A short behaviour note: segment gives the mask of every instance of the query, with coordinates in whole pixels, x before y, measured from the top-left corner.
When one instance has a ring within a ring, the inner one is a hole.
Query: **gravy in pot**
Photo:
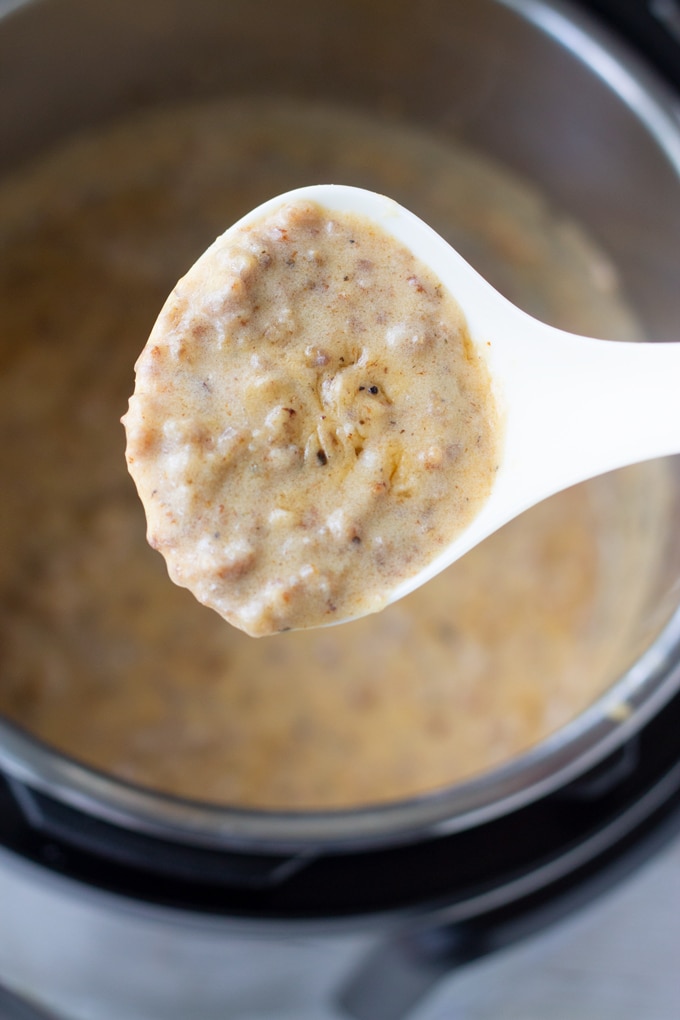
[[[443,787],[508,761],[584,710],[631,661],[626,633],[641,611],[660,556],[658,540],[666,528],[665,465],[643,464],[562,493],[513,522],[435,580],[383,613],[341,627],[256,642],[234,630],[167,579],[162,561],[146,544],[144,518],[126,469],[120,418],[131,390],[133,363],[174,280],[218,232],[267,197],[304,184],[334,179],[388,193],[433,224],[495,285],[528,312],[572,331],[627,340],[640,334],[618,292],[613,268],[579,230],[550,209],[536,193],[460,144],[341,110],[263,100],[213,103],[152,113],[75,142],[0,188],[0,549],[0,712],[62,752],[123,779],[190,798],[255,808],[339,808],[399,799]]]

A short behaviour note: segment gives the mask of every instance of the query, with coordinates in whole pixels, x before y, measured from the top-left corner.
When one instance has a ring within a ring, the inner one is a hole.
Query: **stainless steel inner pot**
[[[368,111],[395,110],[402,119],[461,137],[522,174],[588,228],[615,262],[632,304],[650,337],[677,338],[680,316],[680,116],[677,105],[650,72],[574,6],[543,0],[427,0],[415,8],[402,0],[272,4],[259,0],[98,0],[37,0],[8,5],[0,24],[0,169],[16,165],[72,132],[141,106],[215,95],[272,93],[337,101]],[[605,696],[573,723],[509,766],[437,794],[374,809],[337,812],[277,813],[236,811],[183,802],[132,788],[73,763],[0,721],[0,765],[8,774],[71,805],[124,826],[191,844],[262,850],[380,844],[469,827],[534,799],[572,778],[607,755],[664,705],[680,684],[680,536],[668,535],[664,574],[658,577],[654,602],[631,642],[647,650]],[[625,717],[613,710],[623,702],[629,707]]]

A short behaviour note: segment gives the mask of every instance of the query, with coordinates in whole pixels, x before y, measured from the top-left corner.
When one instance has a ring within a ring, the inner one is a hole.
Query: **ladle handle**
[[[572,484],[622,466],[680,452],[680,343],[635,343],[597,340],[577,337],[530,320],[522,338],[518,338],[525,370],[507,374],[507,399],[513,413],[508,422],[504,468],[527,506]]]

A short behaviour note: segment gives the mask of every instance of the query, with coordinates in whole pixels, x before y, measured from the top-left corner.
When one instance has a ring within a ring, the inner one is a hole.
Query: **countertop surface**
[[[348,1020],[336,1003],[375,946],[375,934],[275,937],[226,931],[217,924],[189,922],[180,925],[144,910],[110,902],[56,880],[38,880],[33,867],[0,853],[0,980],[49,1007],[59,1020],[215,1020]],[[678,1020],[680,1016],[680,840],[676,840],[621,883],[562,922],[510,948],[446,975],[411,1013],[409,1020]],[[20,1020],[21,1014],[4,1015],[0,1007],[0,1020]]]
[[[680,840],[665,850],[620,885],[562,923],[495,956],[476,963],[448,978],[416,1014],[417,1020],[595,1020],[678,1020],[680,1016]]]

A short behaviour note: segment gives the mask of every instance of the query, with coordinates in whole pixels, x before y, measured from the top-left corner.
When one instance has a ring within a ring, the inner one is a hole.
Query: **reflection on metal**
[[[636,115],[660,145],[680,174],[680,140],[677,135],[677,121],[680,117],[677,101],[670,91],[626,48],[617,44],[609,35],[603,36],[594,22],[579,16],[570,8],[561,9],[561,4],[542,0],[499,0],[503,5],[515,11],[558,42],[579,59],[617,94]],[[652,0],[652,12],[680,37],[680,4],[675,0]]]
[[[41,1009],[39,1010],[35,1007],[23,999],[20,999],[6,989],[0,986],[0,1020],[58,1020],[50,1013],[49,1015]],[[2,0],[0,0],[0,13],[2,10]]]
[[[650,0],[649,9],[651,13],[676,40],[680,41],[680,2],[677,0]]]

